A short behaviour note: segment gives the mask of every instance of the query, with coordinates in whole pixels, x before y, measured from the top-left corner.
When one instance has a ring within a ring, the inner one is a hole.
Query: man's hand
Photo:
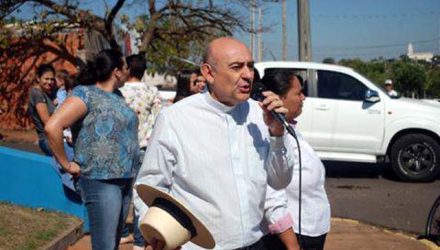
[[[261,93],[266,97],[262,102],[259,103],[262,108],[263,108],[264,112],[264,121],[269,128],[271,136],[278,137],[284,135],[284,128],[282,124],[269,112],[273,110],[278,113],[286,115],[288,110],[287,110],[279,96],[270,91],[265,91]]]
[[[164,248],[165,244],[165,242],[160,240],[158,240],[155,238],[153,238],[148,244],[145,249],[146,250],[162,250]],[[181,247],[179,247],[174,250],[178,250],[182,248]]]

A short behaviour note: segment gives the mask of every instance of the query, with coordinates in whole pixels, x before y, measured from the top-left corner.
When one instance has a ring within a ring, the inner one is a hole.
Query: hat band
[[[180,208],[173,203],[166,199],[158,197],[153,201],[152,206],[155,206],[164,210],[167,212],[174,218],[186,229],[190,232],[191,236],[191,238],[193,238],[197,236],[197,231],[190,218]]]

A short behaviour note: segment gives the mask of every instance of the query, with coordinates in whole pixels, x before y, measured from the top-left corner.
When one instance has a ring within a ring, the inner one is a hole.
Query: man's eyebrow
[[[235,62],[231,62],[229,65],[229,66],[234,64],[238,64],[242,65],[246,64],[247,65],[251,64],[252,65],[256,63],[253,61],[234,61]]]

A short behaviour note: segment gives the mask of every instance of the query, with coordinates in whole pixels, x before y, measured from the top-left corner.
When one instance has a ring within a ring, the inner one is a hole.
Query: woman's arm
[[[285,246],[287,250],[299,250],[300,248],[295,234],[292,228],[289,229],[283,232],[278,235],[279,239],[282,241]]]
[[[66,99],[66,100],[58,110],[50,117],[45,126],[45,131],[48,138],[49,144],[56,159],[66,171],[70,173],[75,176],[79,174],[79,165],[68,162],[64,149],[63,136],[63,130],[71,126],[75,122],[84,117],[87,112],[87,106],[79,97],[73,96]]]
[[[35,110],[36,108],[37,113],[41,120],[44,126],[46,124],[50,117],[47,104],[45,103],[40,102],[35,105]]]

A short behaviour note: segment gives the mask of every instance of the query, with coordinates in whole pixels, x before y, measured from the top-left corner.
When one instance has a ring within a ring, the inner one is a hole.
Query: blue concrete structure
[[[52,166],[53,160],[49,157],[27,152],[4,147],[0,147],[0,201],[21,205],[34,208],[42,208],[61,212],[76,216],[84,221],[83,231],[88,232],[88,222],[86,210],[77,194],[66,188],[62,185],[61,178]]]

